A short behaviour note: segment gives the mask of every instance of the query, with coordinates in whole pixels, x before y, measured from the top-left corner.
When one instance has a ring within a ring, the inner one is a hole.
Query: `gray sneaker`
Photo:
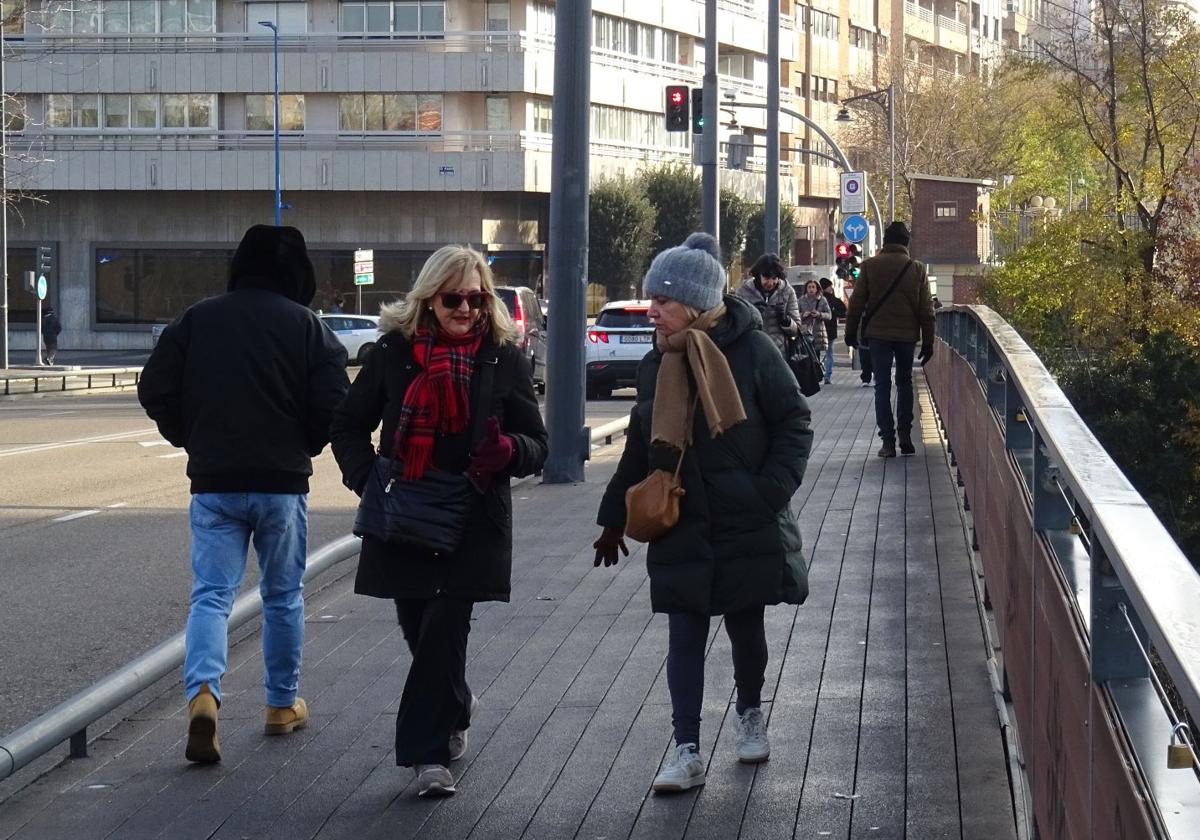
[[[663,766],[653,782],[653,789],[657,792],[681,792],[705,784],[705,765],[696,744],[686,743],[677,746],[668,756]]]
[[[423,798],[452,796],[455,792],[455,781],[453,776],[447,768],[441,765],[418,765],[414,768],[417,774],[418,795]]]
[[[740,762],[750,764],[760,763],[768,760],[770,753],[770,747],[766,730],[766,722],[760,707],[750,707],[739,718],[737,729],[736,752]]]
[[[456,761],[461,759],[466,753],[468,746],[468,730],[456,730],[451,733],[448,743],[450,757],[450,761]],[[479,701],[477,697],[472,694],[468,718],[473,719],[479,706]]]

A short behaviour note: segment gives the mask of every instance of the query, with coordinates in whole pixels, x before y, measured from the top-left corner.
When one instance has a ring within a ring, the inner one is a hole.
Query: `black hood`
[[[719,347],[727,346],[751,330],[764,328],[762,318],[757,308],[736,295],[726,294],[723,299],[727,312],[710,331],[710,336]]]
[[[234,255],[231,265],[228,287],[229,292],[247,288],[264,289],[278,293],[304,306],[308,306],[314,297],[316,287],[314,269],[308,257],[304,237],[297,228],[285,226],[254,225],[246,232]]]

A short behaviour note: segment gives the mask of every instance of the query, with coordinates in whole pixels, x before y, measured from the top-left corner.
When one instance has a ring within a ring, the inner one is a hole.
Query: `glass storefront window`
[[[32,247],[22,247],[10,245],[7,254],[9,320],[13,323],[22,323],[33,324],[36,319],[35,311],[36,298],[22,289],[24,271],[36,270],[36,249]]]
[[[153,249],[102,247],[96,249],[95,323],[103,325],[164,323],[171,321],[193,304],[204,298],[220,294],[225,290],[233,248]]]

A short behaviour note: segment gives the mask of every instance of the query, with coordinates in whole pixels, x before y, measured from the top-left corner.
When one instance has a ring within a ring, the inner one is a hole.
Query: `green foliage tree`
[[[764,253],[764,205],[758,205],[750,213],[747,227],[743,259],[748,265]],[[795,209],[789,202],[780,202],[779,240],[782,260],[786,264],[790,264],[792,250],[791,246],[795,239],[796,226],[795,221]]]
[[[720,195],[720,205],[719,226],[722,261],[726,271],[730,270],[735,262],[742,253],[752,209],[752,205],[732,189],[722,189]]]
[[[603,285],[610,300],[634,297],[647,265],[654,233],[655,211],[639,184],[624,177],[599,181],[591,190],[589,214],[589,277],[591,282]]]
[[[655,212],[654,231],[651,247],[651,257],[665,249],[682,244],[688,235],[701,228],[700,207],[701,185],[700,179],[691,165],[680,162],[668,162],[643,170],[637,180]]]

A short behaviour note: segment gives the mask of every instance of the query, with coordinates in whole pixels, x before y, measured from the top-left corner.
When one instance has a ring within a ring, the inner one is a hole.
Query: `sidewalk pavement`
[[[1003,747],[986,666],[987,653],[955,488],[925,393],[921,394],[919,453],[914,459],[877,460],[870,394],[850,371],[839,367],[835,382],[812,399],[817,441],[804,484],[794,501],[812,563],[810,599],[801,608],[780,606],[766,612],[771,659],[764,691],[773,749],[771,761],[756,767],[737,764],[733,751],[733,680],[728,639],[717,625],[710,640],[702,738],[709,761],[708,785],[680,796],[654,796],[649,786],[671,742],[670,707],[665,678],[666,619],[651,613],[642,548],[614,570],[592,568],[595,511],[621,445],[597,452],[585,485],[522,485],[513,492],[516,538],[512,603],[478,605],[470,639],[468,680],[482,702],[465,759],[455,765],[459,794],[446,800],[418,800],[411,771],[393,765],[393,718],[409,660],[390,603],[353,595],[350,560],[342,578],[309,598],[301,691],[313,713],[308,728],[281,739],[262,736],[262,671],[257,634],[232,648],[219,729],[225,760],[217,766],[190,766],[182,759],[186,712],[177,684],[92,743],[92,758],[65,762],[0,805],[0,839],[55,840],[170,838],[697,838],[1013,838],[1014,822]]]

